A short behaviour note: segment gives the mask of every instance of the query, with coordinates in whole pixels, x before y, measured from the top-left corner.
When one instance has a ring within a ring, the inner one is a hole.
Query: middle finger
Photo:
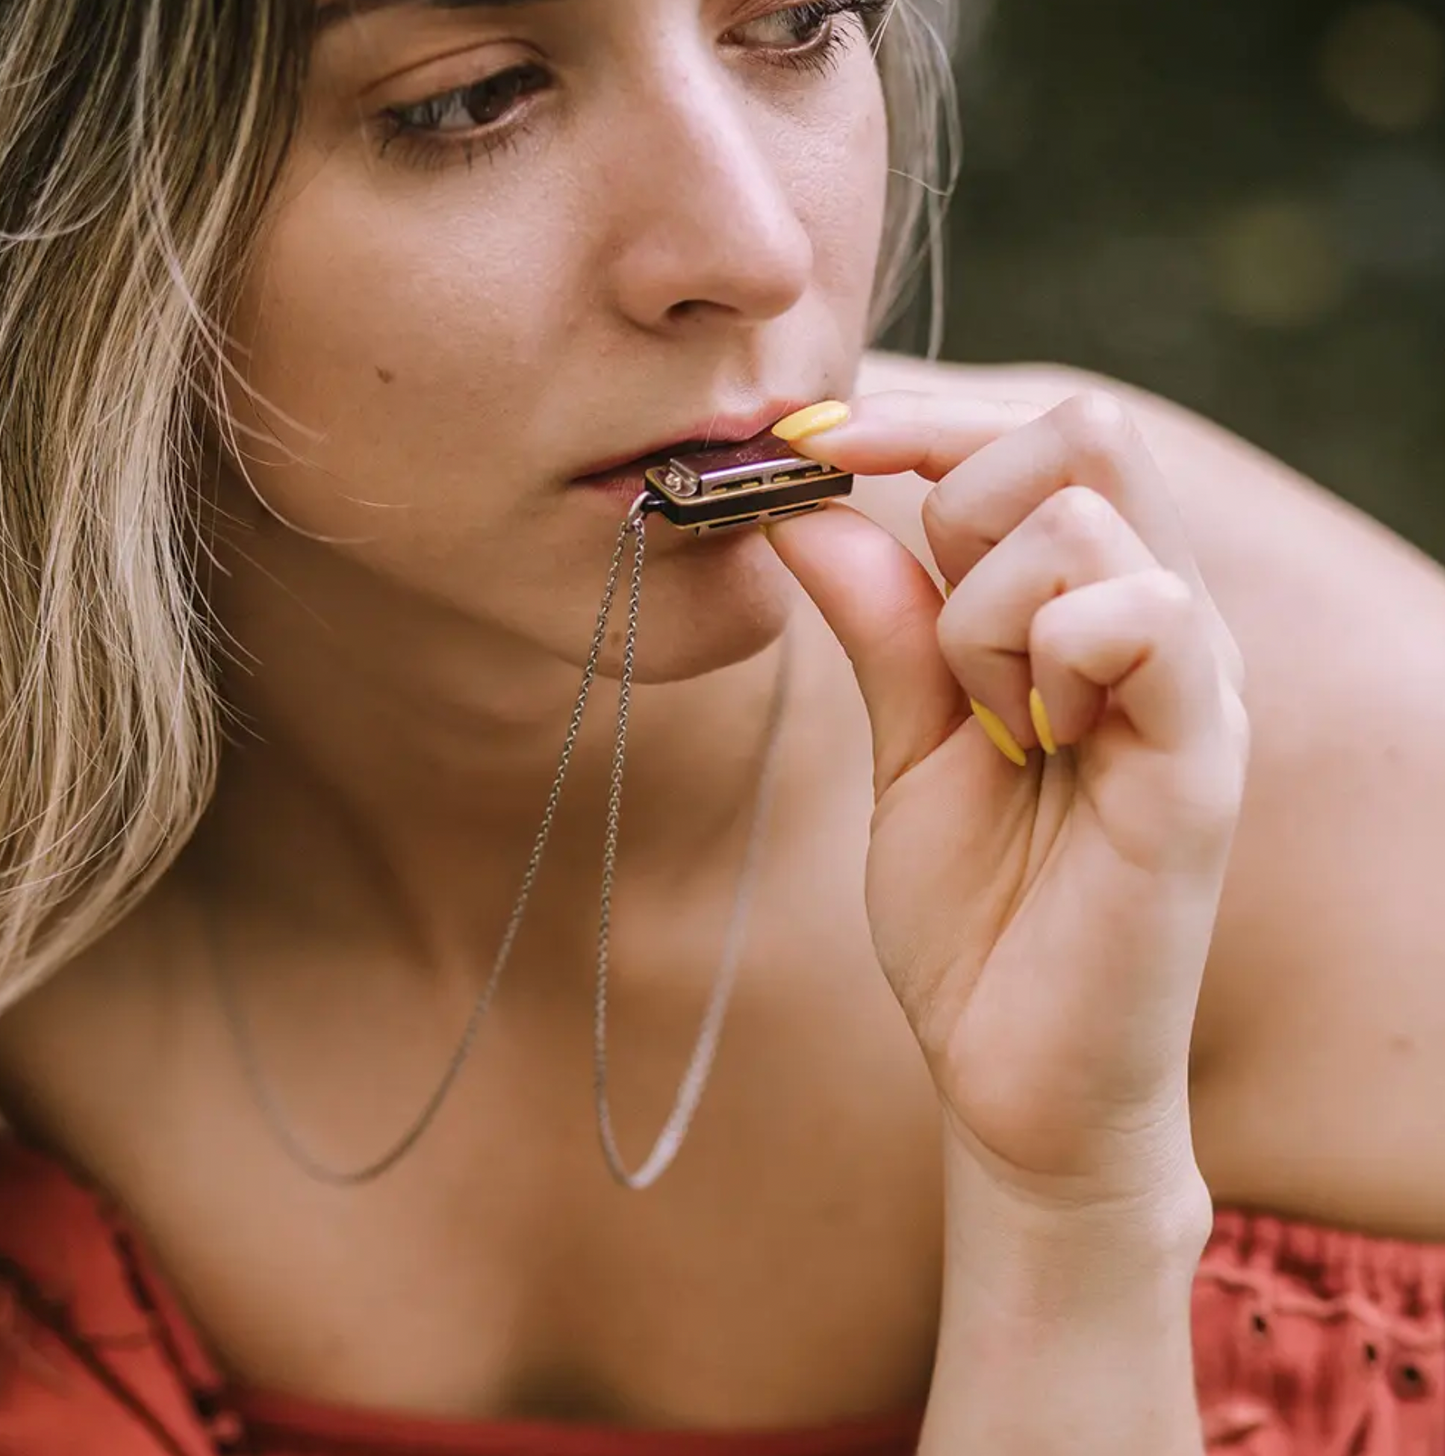
[[[1087,487],[1108,501],[1147,545],[1159,564],[1177,573],[1204,595],[1204,588],[1180,514],[1155,461],[1124,406],[1106,394],[1088,394],[1074,398],[980,449],[945,476],[926,499],[923,516],[931,548],[941,572],[951,584],[961,582],[979,561],[1050,496],[1071,485]]]
[[[940,651],[970,698],[1001,718],[1018,743],[1037,742],[1029,711],[1029,695],[1036,678],[1030,656],[1030,634],[1035,615],[1050,601],[1082,586],[1157,569],[1160,563],[1111,503],[1084,487],[1070,487],[1050,497],[967,575],[946,603],[937,626]],[[1106,696],[1098,687],[1076,676],[1048,684],[1050,712],[1058,721],[1076,725],[1093,721]]]

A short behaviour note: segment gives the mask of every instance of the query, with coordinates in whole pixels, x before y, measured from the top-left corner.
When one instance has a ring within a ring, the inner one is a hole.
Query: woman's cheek
[[[273,219],[244,295],[234,330],[241,344],[236,361],[248,387],[233,391],[232,405],[247,437],[276,441],[255,448],[254,482],[280,511],[303,528],[327,531],[376,530],[376,512],[355,504],[357,496],[381,505],[404,504],[475,478],[478,457],[495,453],[502,424],[516,414],[516,393],[526,389],[526,360],[537,354],[537,317],[519,305],[527,296],[550,297],[543,280],[520,276],[549,266],[535,243],[469,225],[466,216],[382,207],[366,190],[316,180]]]
[[[862,316],[866,318],[878,259],[889,182],[887,121],[881,90],[874,84],[858,88],[856,105],[838,115],[816,137],[812,163],[802,181],[822,286],[834,299],[860,299]]]

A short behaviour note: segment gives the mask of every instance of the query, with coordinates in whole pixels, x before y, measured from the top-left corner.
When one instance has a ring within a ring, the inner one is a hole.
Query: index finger
[[[848,423],[796,443],[795,450],[858,474],[891,474],[910,470],[936,483],[925,512],[933,549],[948,580],[956,584],[979,557],[1023,522],[1048,496],[1071,484],[1085,485],[1103,496],[1127,520],[1162,564],[1205,591],[1180,514],[1146,446],[1123,405],[1102,392],[1084,393],[1051,408],[900,390],[859,400]],[[979,470],[965,468],[979,455]]]
[[[790,443],[795,451],[856,474],[877,476],[911,472],[936,483],[977,451],[1043,415],[1044,410],[1036,405],[945,394],[937,395],[916,391],[890,391],[862,397],[853,403],[848,422]]]

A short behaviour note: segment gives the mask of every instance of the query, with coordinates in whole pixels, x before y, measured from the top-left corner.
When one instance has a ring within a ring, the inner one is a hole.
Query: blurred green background
[[[1097,369],[1166,394],[1243,433],[1445,560],[1445,0],[993,0],[959,54],[964,133],[963,175],[952,213],[946,358],[973,362],[1051,360]]]

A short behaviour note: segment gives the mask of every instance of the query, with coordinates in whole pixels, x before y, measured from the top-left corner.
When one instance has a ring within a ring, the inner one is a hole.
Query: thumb
[[[887,531],[852,508],[837,503],[769,525],[766,534],[777,555],[812,599],[852,663],[872,724],[877,798],[911,768],[934,751],[968,713],[959,683],[941,655],[936,632],[941,600],[932,579],[917,558]]]

